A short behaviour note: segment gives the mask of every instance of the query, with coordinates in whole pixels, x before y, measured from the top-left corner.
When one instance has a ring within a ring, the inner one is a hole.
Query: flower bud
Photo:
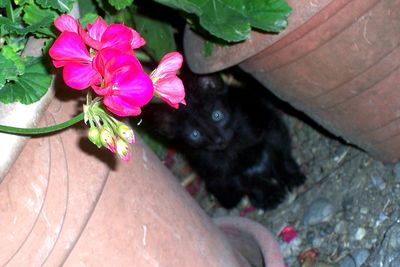
[[[100,132],[100,140],[103,146],[107,147],[111,152],[115,153],[116,151],[116,143],[114,134],[110,132],[104,128],[102,128]]]
[[[101,148],[102,144],[100,138],[100,132],[97,127],[94,127],[94,126],[90,128],[88,132],[88,139],[99,148]]]
[[[116,144],[117,153],[120,157],[121,159],[125,161],[129,161],[131,156],[130,147],[128,143],[122,139],[118,138]]]
[[[120,123],[119,125],[118,123],[117,129],[118,135],[123,139],[130,144],[134,144],[135,143],[135,139],[133,130],[128,126],[126,124]]]

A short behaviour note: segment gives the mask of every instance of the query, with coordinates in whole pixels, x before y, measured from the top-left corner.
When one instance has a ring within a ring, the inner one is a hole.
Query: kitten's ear
[[[149,104],[142,108],[142,112],[140,116],[142,119],[142,124],[144,128],[163,136],[169,139],[173,139],[177,133],[177,117],[176,110],[164,104]]]
[[[197,76],[196,83],[197,81],[198,89],[200,90],[204,93],[210,94],[212,93],[216,95],[222,95],[226,93],[227,91],[227,87],[219,74],[212,74],[208,75],[205,75]]]

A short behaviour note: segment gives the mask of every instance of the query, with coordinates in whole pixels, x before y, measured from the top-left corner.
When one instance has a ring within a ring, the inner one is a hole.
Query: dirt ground
[[[205,191],[200,179],[190,168],[176,150],[161,148],[148,139],[147,142],[199,203],[202,208],[212,217],[228,215],[243,216],[256,220],[268,228],[276,237],[279,242],[287,265],[296,267],[327,266],[354,267],[365,266],[400,267],[400,209],[397,203],[400,193],[400,163],[385,165],[355,147],[345,143],[323,131],[303,116],[282,114],[291,132],[293,155],[307,177],[306,184],[289,194],[285,202],[273,210],[266,211],[254,210],[245,199],[237,208],[228,211],[220,207],[214,199]],[[282,239],[281,231],[288,226],[295,231],[296,237],[289,242]]]
[[[397,200],[400,195],[400,164],[385,165],[373,159],[360,150],[322,133],[302,120],[286,115],[284,117],[291,131],[293,146],[293,154],[307,177],[306,184],[294,192],[288,195],[287,200],[277,208],[266,212],[249,209],[245,200],[237,209],[227,211],[219,207],[211,197],[203,193],[198,196],[199,204],[212,216],[219,216],[229,214],[249,217],[263,224],[275,234],[280,243],[287,266],[400,266],[400,210],[397,204]],[[279,234],[285,226],[289,226],[297,232],[297,237],[289,242],[283,241]]]
[[[400,210],[396,202],[400,194],[400,164],[385,165],[358,149],[323,133],[306,122],[292,116],[284,115],[292,136],[293,154],[307,177],[306,184],[288,195],[287,200],[274,210],[265,211],[253,210],[245,199],[237,208],[229,211],[219,207],[215,200],[205,192],[201,182],[175,151],[163,158],[165,162],[193,195],[208,214],[213,217],[228,215],[245,216],[261,223],[274,233],[280,244],[287,266],[339,266],[343,267],[366,266],[400,266]],[[281,239],[282,229],[287,226],[291,227],[298,236],[287,243]]]

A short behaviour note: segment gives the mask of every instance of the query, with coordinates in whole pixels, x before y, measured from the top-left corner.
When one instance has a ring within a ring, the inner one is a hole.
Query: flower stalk
[[[36,128],[22,128],[3,125],[0,125],[0,132],[13,134],[20,135],[37,135],[46,134],[59,131],[69,127],[83,120],[84,116],[83,112],[65,122],[50,126],[46,127]]]

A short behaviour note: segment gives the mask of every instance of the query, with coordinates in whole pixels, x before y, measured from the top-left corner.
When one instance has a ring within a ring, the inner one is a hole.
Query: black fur
[[[273,208],[281,202],[288,191],[304,182],[305,176],[300,172],[299,167],[291,155],[290,139],[287,128],[264,95],[259,93],[255,88],[226,87],[219,75],[196,76],[184,81],[186,90],[186,106],[181,105],[179,109],[174,109],[164,104],[150,104],[143,109],[142,117],[144,127],[151,128],[172,142],[186,157],[192,167],[203,179],[209,192],[213,194],[224,208],[231,208],[237,205],[243,196],[247,195],[254,206],[261,209]]]

